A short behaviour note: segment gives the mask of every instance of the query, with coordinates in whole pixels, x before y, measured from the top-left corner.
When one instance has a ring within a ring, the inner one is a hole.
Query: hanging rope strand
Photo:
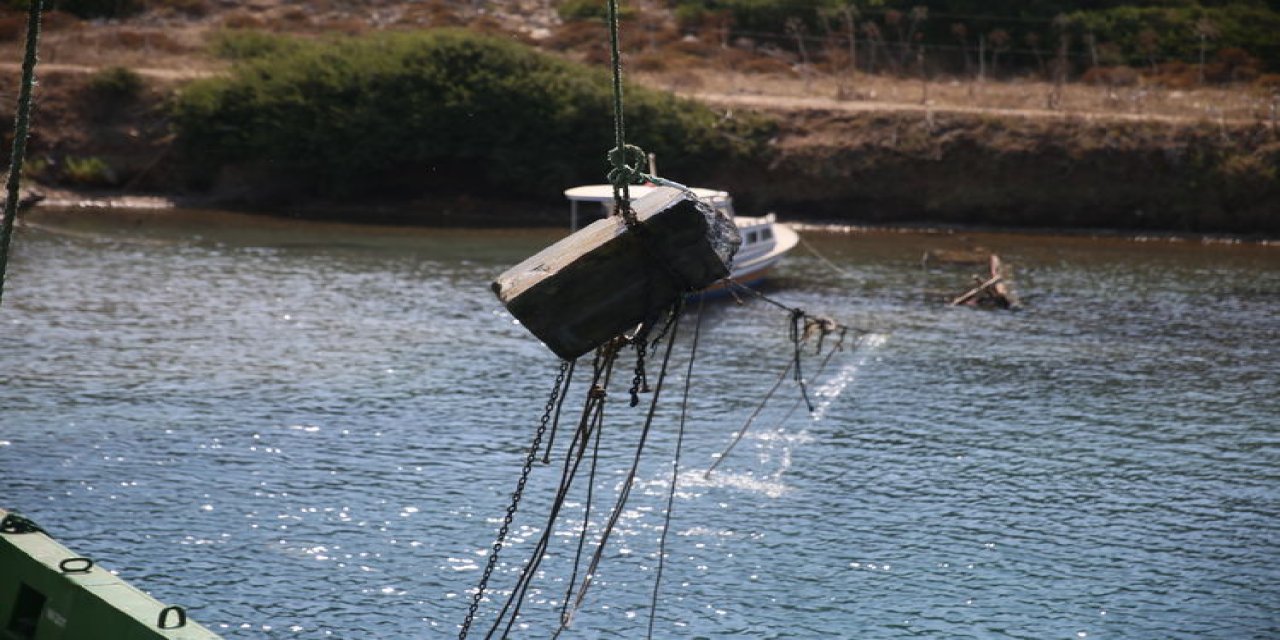
[[[569,605],[580,568],[588,532],[594,501],[594,489],[596,481],[603,423],[603,411],[597,417],[591,463],[589,468],[582,522],[579,532],[572,570],[570,577],[566,584],[566,590],[563,600],[560,613],[560,623],[564,625],[569,615]]]
[[[27,28],[26,47],[23,62],[21,83],[16,116],[12,151],[6,187],[7,198],[4,208],[4,217],[0,225],[0,301],[2,301],[10,247],[18,207],[20,180],[29,133],[38,50],[43,0],[30,0]]]
[[[576,360],[570,361],[570,365],[566,374],[564,382],[561,388],[560,395],[551,425],[550,432],[543,459],[543,464],[550,464],[550,456],[553,449],[560,420],[561,412],[564,402],[568,395],[569,388],[572,382],[572,378],[576,367]]]
[[[629,185],[636,169],[627,165],[628,147],[625,140],[625,127],[621,56],[620,52],[619,23],[617,0],[608,0],[608,21],[611,53],[614,131],[615,147],[608,155],[613,167],[609,175],[609,180],[613,187],[616,212],[621,215],[628,226],[635,226],[638,222],[630,205]]]
[[[794,379],[799,385],[802,396],[811,414],[814,410],[814,406],[809,396],[806,380],[802,372],[802,346],[804,339],[804,333],[800,330],[807,315],[799,308],[792,310],[790,330],[790,337],[793,344],[793,357]]]
[[[658,547],[658,562],[651,599],[647,639],[652,640],[653,636],[659,594],[665,563],[665,548],[672,517],[674,498],[680,470],[681,455],[684,437],[693,370],[699,343],[705,296],[699,298],[697,317],[695,322],[681,405],[674,456],[673,455],[671,481],[667,498],[663,528]]]
[[[598,568],[609,539],[626,504],[635,481],[643,451],[652,427],[657,405],[663,388],[674,343],[679,328],[677,323],[672,329],[657,380],[635,452],[630,470],[622,485],[617,500],[603,531],[568,616],[563,619],[560,626],[552,637],[557,638],[569,625],[575,612],[580,609]],[[678,323],[681,314],[677,311],[673,321]],[[675,303],[682,308],[683,298]]]
[[[795,362],[790,359],[773,385],[737,433],[734,438],[716,459],[714,463],[704,472],[703,479],[709,478],[714,471],[744,437],[747,431],[766,406],[772,397],[791,372]]]
[[[821,377],[835,353],[844,350],[843,346],[848,328],[842,328],[838,342],[833,348],[829,350],[814,375],[815,380]],[[782,419],[777,422],[775,429],[780,428],[788,422],[803,401],[803,398],[797,398]],[[855,351],[860,345],[864,337],[860,335],[854,339],[854,347]]]
[[[815,330],[819,336],[817,352],[821,353],[821,344],[827,334],[840,333],[842,342],[846,333],[851,331],[860,336],[870,333],[866,330],[853,328],[840,324],[829,318],[810,315],[798,307],[791,307],[741,283],[731,278],[721,280],[735,297],[738,292],[748,294],[789,313],[789,338],[793,346],[792,363],[793,376],[799,386],[802,399],[811,414],[814,410],[814,406],[809,396],[807,382],[801,372],[802,356],[802,345]]]

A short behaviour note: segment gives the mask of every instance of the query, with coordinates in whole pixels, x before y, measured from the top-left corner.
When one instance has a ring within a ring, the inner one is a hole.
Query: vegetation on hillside
[[[202,163],[203,175],[225,165],[249,165],[290,180],[305,191],[322,195],[355,195],[373,190],[500,193],[506,196],[550,196],[568,184],[601,180],[607,168],[604,154],[612,145],[611,92],[605,73],[546,55],[512,42],[456,30],[439,30],[338,39],[290,40],[278,46],[264,46],[263,34],[223,34],[218,48],[242,59],[227,76],[198,81],[185,88],[175,101],[174,116],[180,147]],[[762,120],[724,119],[704,106],[649,89],[627,88],[628,140],[662,157],[664,168],[687,179],[705,176],[718,165],[731,164],[762,148],[768,127]]]
[[[1026,1],[830,3],[826,0],[750,0],[762,10],[803,8],[762,32],[750,31],[709,2],[688,2],[668,12],[646,0],[624,0],[623,51],[628,72],[654,86],[751,98],[784,110],[772,120],[723,115],[664,94],[628,87],[628,140],[658,154],[663,173],[682,181],[730,189],[748,211],[780,210],[835,219],[1119,227],[1279,233],[1280,171],[1275,84],[1256,49],[1227,46],[1241,39],[1220,21],[1198,22],[1194,41],[1174,46],[1197,11],[1251,14],[1245,26],[1261,30],[1278,8],[1260,3],[1165,0],[1159,3]],[[67,187],[179,191],[184,184],[220,201],[279,211],[281,205],[325,204],[332,196],[381,196],[387,201],[473,203],[486,212],[495,198],[518,203],[522,217],[571,184],[603,180],[612,127],[603,0],[569,0],[556,4],[563,24],[497,14],[457,0],[392,1],[382,11],[330,0],[229,7],[207,0],[149,0],[137,19],[88,22],[57,11],[46,16],[45,61],[69,66],[42,73],[41,133],[33,140],[31,174]],[[846,115],[841,107],[795,109],[788,95],[859,101],[874,113]],[[12,48],[21,36],[25,15],[0,15],[0,43]],[[982,109],[1026,109],[1025,116],[967,115]],[[438,24],[465,25],[472,32],[422,30]],[[958,82],[968,78],[1017,78],[1014,82]],[[535,40],[548,55],[514,43]],[[193,83],[188,78],[212,71],[218,75]],[[374,216],[362,202],[359,220]],[[101,68],[87,75],[71,65]]]
[[[1153,67],[1167,62],[1200,63],[1213,60],[1220,50],[1237,50],[1235,67],[1248,67],[1251,77],[1265,71],[1280,72],[1280,3],[1273,0],[912,0],[675,0],[677,16],[688,26],[714,26],[727,32],[727,39],[747,38],[787,49],[814,48],[823,40],[845,40],[841,49],[861,58],[861,68],[870,72],[911,70],[926,56],[936,68],[971,73],[980,68],[989,75],[1013,69],[1046,71],[1056,59],[1077,68],[1120,65]],[[1222,80],[1252,80],[1237,75]]]

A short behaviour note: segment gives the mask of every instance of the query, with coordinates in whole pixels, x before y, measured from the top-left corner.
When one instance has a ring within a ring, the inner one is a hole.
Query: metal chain
[[[486,640],[493,638],[504,620],[508,620],[505,628],[498,637],[506,638],[518,617],[528,589],[542,561],[547,556],[546,551],[556,523],[580,464],[591,430],[599,428],[603,414],[603,407],[607,397],[606,389],[609,383],[617,350],[625,343],[616,340],[598,349],[593,365],[594,372],[589,393],[572,442],[566,450],[565,461],[558,489],[554,498],[543,532],[502,609],[496,617],[492,627],[486,636]],[[578,443],[576,458],[573,452]]]
[[[640,401],[639,394],[649,392],[646,369],[646,360],[645,356],[648,346],[645,338],[638,336],[635,343],[636,353],[636,360],[633,379],[629,390],[630,398],[629,407],[636,407]]]
[[[562,361],[551,393],[545,406],[539,425],[525,461],[502,524],[499,530],[480,580],[459,634],[459,640],[465,640],[468,634],[502,549],[520,503],[525,487],[541,446],[541,442],[557,406],[564,381],[572,362],[568,360]]]

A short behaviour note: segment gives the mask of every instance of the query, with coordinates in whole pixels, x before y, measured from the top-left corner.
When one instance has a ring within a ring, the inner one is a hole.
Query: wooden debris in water
[[[562,359],[575,359],[665,309],[682,296],[702,289],[728,275],[730,261],[740,242],[736,226],[728,218],[697,202],[690,193],[662,186],[631,203],[639,224],[631,229],[617,216],[594,222],[506,271],[494,281],[491,287],[510,312]]]
[[[987,260],[989,272],[986,278],[975,276],[976,286],[952,300],[950,306],[969,305],[987,308],[1018,309],[1021,305],[1010,285],[1012,269],[1001,260],[998,255],[992,253]]]

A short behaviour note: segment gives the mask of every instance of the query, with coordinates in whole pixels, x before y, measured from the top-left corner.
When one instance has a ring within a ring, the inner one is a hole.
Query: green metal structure
[[[96,565],[91,559],[78,556],[51,538],[29,520],[0,508],[0,640],[218,640],[219,636],[187,618],[182,607],[167,606]]]

